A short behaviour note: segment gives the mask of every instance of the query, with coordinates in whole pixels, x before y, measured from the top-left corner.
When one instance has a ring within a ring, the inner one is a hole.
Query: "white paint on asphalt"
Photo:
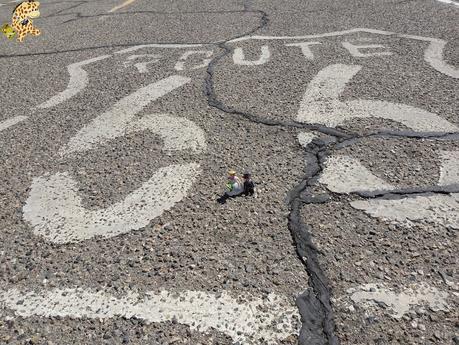
[[[310,132],[300,132],[298,135],[298,140],[301,146],[305,147],[306,148],[309,143],[315,138],[316,138],[316,135]]]
[[[242,48],[236,48],[234,49],[233,58],[234,63],[238,65],[252,66],[261,65],[266,63],[269,61],[271,54],[268,46],[265,45],[261,47],[261,53],[260,57],[256,60],[248,61],[250,60],[245,60],[245,56]]]
[[[459,2],[452,0],[437,0],[437,1],[448,4],[451,4],[459,7]]]
[[[364,32],[373,34],[388,35],[394,35],[394,33],[385,31],[372,29],[362,28],[356,28],[352,29],[325,33],[320,34],[297,36],[263,36],[259,35],[249,36],[245,36],[228,41],[228,43],[232,43],[241,41],[252,40],[300,40],[331,37],[337,36],[341,36],[355,33]]]
[[[368,307],[373,307],[382,304],[392,312],[392,316],[397,319],[401,319],[406,314],[420,306],[428,306],[430,310],[434,312],[443,311],[448,311],[449,307],[447,301],[448,293],[439,290],[426,284],[418,284],[408,287],[402,292],[398,293],[389,288],[370,283],[355,288],[351,288],[347,290],[353,302]]]
[[[295,36],[261,36],[257,35],[251,36],[244,36],[230,41],[227,43],[232,43],[249,40],[299,40],[323,38],[330,37],[341,36],[358,33],[367,33],[379,35],[400,37],[423,41],[430,42],[429,46],[426,48],[424,58],[433,68],[442,73],[450,76],[454,78],[459,78],[459,69],[456,68],[446,63],[443,57],[443,51],[447,42],[443,40],[435,38],[402,34],[398,34],[393,32],[372,29],[362,28],[356,28],[354,29],[346,30],[313,35]]]
[[[454,184],[459,184],[459,151],[440,151],[441,162],[439,184],[442,186]]]
[[[13,289],[0,292],[0,302],[3,307],[14,311],[16,315],[26,318],[35,316],[48,317],[61,317],[99,319],[120,318],[130,319],[134,318],[144,320],[148,323],[175,322],[188,326],[193,331],[198,331],[206,333],[212,330],[216,330],[232,338],[234,343],[253,345],[263,344],[276,345],[289,336],[298,334],[300,326],[298,311],[286,298],[272,293],[265,300],[245,293],[235,298],[225,291],[218,295],[204,291],[171,291],[147,292],[141,296],[134,292],[129,292],[126,296],[118,298],[102,290],[97,292],[80,288],[68,289],[54,289],[49,291],[29,292]]]
[[[137,0],[127,0],[125,1],[121,4],[114,7],[107,12],[111,13],[117,11],[119,9],[121,9],[131,4]]]
[[[169,44],[165,43],[163,44],[148,44],[138,45],[124,49],[114,52],[114,54],[123,54],[135,51],[146,48],[164,48],[171,49],[190,48],[202,47],[202,44]]]
[[[417,108],[407,105],[383,101],[369,100],[354,100],[342,102],[339,97],[344,90],[348,82],[360,71],[362,67],[358,65],[333,64],[323,69],[313,79],[309,84],[300,105],[298,116],[298,121],[308,123],[313,123],[320,124],[331,127],[335,127],[344,123],[348,120],[354,118],[364,118],[371,117],[389,119],[401,123],[414,130],[422,132],[453,132],[459,130],[456,126],[436,114]]]
[[[149,61],[136,63],[134,65],[140,73],[148,73],[148,68],[146,67],[150,64],[158,62],[161,58],[161,55],[153,54],[141,54],[137,55],[132,55],[127,58],[127,61],[124,62],[124,67],[129,67],[132,63],[132,61],[140,58],[144,58],[146,57],[151,59]]]
[[[350,205],[356,209],[362,210],[371,216],[396,222],[406,226],[410,226],[415,222],[433,223],[448,227],[455,229],[459,229],[459,193],[453,193],[448,195],[440,194],[426,194],[414,196],[404,197],[397,199],[381,199],[359,200],[350,202]]]
[[[348,156],[330,156],[325,163],[325,168],[319,180],[320,183],[325,184],[330,191],[338,193],[349,193],[359,191],[371,191],[390,190],[395,188],[385,181],[376,176],[372,173],[356,159]]]
[[[179,165],[173,165],[159,169],[152,177],[139,188],[128,195],[124,200],[104,209],[94,211],[85,209],[82,205],[82,199],[78,194],[78,184],[67,172],[41,176],[34,179],[30,189],[30,194],[23,209],[24,219],[32,225],[34,233],[54,243],[63,243],[76,242],[99,236],[108,238],[145,227],[154,218],[160,215],[185,197],[192,184],[200,172],[199,164],[194,163]],[[60,150],[61,155],[88,150],[107,141],[129,133],[147,130],[163,138],[164,151],[184,150],[188,149],[197,153],[206,148],[204,132],[190,120],[163,114],[153,114],[140,117],[134,116],[152,101],[189,82],[190,78],[171,76],[142,88],[125,97],[114,105],[111,111],[99,116],[69,140],[69,144]]]
[[[298,43],[284,44],[289,47],[291,46],[300,48],[304,56],[307,60],[313,60],[314,58],[314,56],[312,51],[310,47],[312,45],[317,45],[322,43],[320,42],[300,42]]]
[[[142,228],[148,225],[150,221],[171,208],[185,197],[196,177],[200,172],[199,164],[194,163],[179,165],[173,165],[161,168],[146,182],[139,188],[131,193],[123,200],[104,209],[96,210],[88,210],[82,206],[82,199],[78,192],[78,183],[67,172],[50,175],[45,175],[34,179],[30,189],[30,194],[23,208],[24,219],[32,224],[34,234],[44,237],[48,241],[59,244],[83,241],[98,236],[108,238]]]
[[[200,54],[205,55],[206,58],[202,60],[202,64],[197,65],[190,68],[188,69],[193,70],[203,68],[207,66],[208,66],[211,61],[210,57],[214,54],[213,53],[212,51],[206,51],[201,50],[197,51],[188,51],[183,54],[179,59],[174,68],[178,71],[181,71],[185,69],[185,63],[188,58],[189,57],[193,55]]]
[[[27,119],[29,117],[25,116],[16,116],[0,122],[0,132],[21,122]]]
[[[432,41],[429,45],[425,51],[424,58],[431,66],[442,73],[454,78],[459,78],[459,69],[452,66],[446,63],[443,56],[443,52],[447,42],[440,40],[438,41]]]
[[[69,99],[77,94],[83,90],[87,86],[88,82],[87,72],[81,68],[83,66],[105,59],[112,55],[105,55],[94,58],[93,58],[69,65],[67,67],[70,77],[68,85],[66,89],[60,93],[54,96],[47,101],[37,106],[37,108],[43,109],[52,107],[57,105]]]
[[[351,42],[345,41],[346,42],[342,42],[342,46],[348,50],[352,56],[361,58],[362,57],[383,56],[388,56],[392,55],[392,52],[386,51],[369,52],[367,53],[361,52],[361,50],[376,49],[386,48],[385,47],[384,45],[374,44],[359,45],[355,45]]]
[[[145,130],[149,130],[151,133],[159,135],[163,140],[164,151],[193,150],[195,153],[203,151],[206,147],[205,135],[203,130],[193,122],[185,118],[172,116],[165,114],[151,114],[143,116],[126,128],[126,133],[131,133]]]
[[[100,145],[111,139],[124,135],[125,131],[135,120],[135,115],[139,112],[151,102],[184,85],[192,80],[190,78],[174,75],[148,85],[125,97],[113,105],[112,109],[97,117],[93,121],[78,132],[75,136],[70,139],[69,143],[60,150],[60,154],[64,155],[76,152],[80,152],[91,149],[96,145]]]

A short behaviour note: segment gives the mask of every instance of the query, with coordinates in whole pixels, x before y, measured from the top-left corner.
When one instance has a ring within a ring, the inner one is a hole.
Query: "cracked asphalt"
[[[437,1],[298,1],[196,1],[40,1],[41,16],[32,23],[43,32],[39,37],[27,36],[23,44],[0,38],[0,177],[0,344],[18,344],[459,344],[459,286],[457,257],[459,220],[459,84],[458,5]],[[235,197],[220,203],[229,169],[251,172],[257,187],[257,197]],[[3,1],[0,7],[0,25],[9,21],[16,3]]]

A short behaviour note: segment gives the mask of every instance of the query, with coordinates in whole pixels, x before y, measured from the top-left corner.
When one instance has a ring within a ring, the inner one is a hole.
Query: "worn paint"
[[[453,193],[448,195],[440,194],[425,194],[413,196],[401,197],[394,199],[383,199],[359,200],[350,202],[350,206],[363,211],[371,216],[397,222],[404,225],[410,225],[414,222],[423,222],[439,224],[446,227],[450,227],[454,229],[459,229],[459,193]]]
[[[324,170],[319,180],[319,182],[326,185],[327,189],[337,193],[348,193],[360,191],[392,190],[394,187],[385,181],[376,176],[372,173],[356,159],[348,156],[332,156],[327,159]]]
[[[364,306],[371,307],[381,303],[390,310],[393,317],[397,319],[401,319],[406,314],[413,310],[415,307],[427,305],[432,312],[442,311],[448,311],[449,307],[447,301],[448,293],[439,290],[426,284],[418,284],[412,285],[406,288],[401,292],[396,292],[389,288],[387,288],[383,285],[373,284],[366,284],[355,288],[351,288],[347,290],[353,302]]]
[[[338,98],[344,90],[348,82],[360,71],[362,67],[358,65],[333,64],[321,70],[308,85],[300,105],[297,118],[299,122],[320,124],[331,127],[335,127],[346,122],[347,120],[355,118],[378,118],[389,119],[400,123],[414,130],[422,132],[453,132],[459,130],[456,126],[436,114],[417,108],[411,106],[383,101],[367,100],[360,100],[342,101]]]
[[[149,323],[169,322],[173,321],[188,326],[192,330],[206,333],[212,330],[216,330],[232,338],[234,343],[259,345],[258,344],[276,345],[289,336],[298,334],[300,325],[297,308],[284,297],[271,293],[264,299],[246,293],[235,298],[225,291],[218,294],[211,293],[204,291],[171,291],[145,292],[142,297],[137,293],[131,292],[122,297],[116,297],[102,290],[97,292],[80,288],[66,288],[47,291],[33,292],[26,292],[15,289],[0,292],[0,301],[3,307],[13,310],[17,316],[30,317],[34,316],[51,317],[89,318],[94,319],[122,318],[129,319],[134,318],[144,320]]]
[[[71,138],[68,144],[60,150],[61,155],[66,155],[75,152],[81,152],[90,149],[96,145],[100,145],[109,140],[124,135],[126,130],[135,120],[135,115],[153,101],[178,88],[190,82],[190,78],[179,76],[171,76],[143,87],[122,99],[113,105],[111,110],[97,117],[89,124],[80,130],[75,136]]]
[[[71,98],[80,92],[85,89],[88,84],[88,78],[87,73],[82,67],[89,64],[105,59],[112,55],[103,55],[76,63],[72,64],[67,67],[70,77],[69,82],[65,90],[54,96],[47,101],[37,106],[37,108],[42,109],[49,108],[57,105]]]

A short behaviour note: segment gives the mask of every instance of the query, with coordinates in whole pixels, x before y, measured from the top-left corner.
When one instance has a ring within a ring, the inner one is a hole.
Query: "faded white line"
[[[288,47],[292,46],[295,47],[299,47],[301,50],[304,56],[307,60],[313,60],[314,58],[314,56],[310,47],[312,45],[317,45],[322,44],[319,42],[300,42],[298,43],[284,44]]]
[[[403,197],[396,199],[382,199],[360,200],[350,202],[350,206],[363,211],[373,217],[394,221],[403,225],[410,226],[415,222],[420,221],[438,224],[455,229],[459,229],[459,193],[453,193],[449,195],[438,194],[434,195],[427,194],[415,196]]]
[[[69,99],[74,96],[80,92],[86,87],[88,83],[88,79],[87,72],[80,67],[105,59],[112,55],[104,55],[86,60],[72,64],[67,67],[70,77],[68,85],[66,89],[60,93],[54,96],[47,101],[36,107],[41,109],[48,108],[55,106]]]
[[[443,186],[455,184],[459,184],[459,151],[440,151],[441,163],[440,172],[439,185]]]
[[[309,143],[317,137],[316,135],[310,132],[300,132],[297,137],[300,144],[302,146],[306,148]]]
[[[453,67],[445,62],[443,55],[444,48],[447,42],[443,41],[432,41],[429,45],[425,51],[424,57],[427,62],[434,68],[443,73],[454,78],[459,78],[459,69]]]
[[[401,292],[395,292],[391,289],[387,288],[383,285],[374,284],[370,283],[354,288],[347,289],[347,293],[351,294],[350,298],[355,303],[370,307],[375,306],[382,303],[392,311],[392,316],[396,319],[400,319],[406,314],[417,307],[427,305],[431,311],[435,312],[440,311],[449,311],[449,307],[447,303],[448,292],[439,291],[436,287],[432,287],[426,284],[414,284],[406,288]]]
[[[162,114],[151,114],[143,116],[129,126],[126,127],[126,133],[131,133],[146,130],[158,135],[163,139],[164,151],[190,150],[196,153],[203,151],[206,147],[205,135],[202,129],[193,122],[185,118]]]
[[[114,7],[110,10],[107,12],[111,13],[117,11],[117,10],[125,7],[131,4],[137,0],[126,0],[126,1],[119,5]]]
[[[298,311],[286,298],[272,293],[265,300],[245,293],[235,298],[225,291],[218,294],[211,293],[204,291],[170,291],[148,292],[141,296],[137,293],[131,291],[123,297],[118,298],[102,290],[97,292],[80,288],[74,289],[54,289],[50,291],[30,292],[13,289],[0,292],[0,305],[14,311],[16,315],[23,317],[39,316],[44,317],[59,317],[105,319],[111,318],[140,319],[150,322],[175,322],[189,326],[192,331],[198,331],[206,333],[212,330],[216,330],[232,338],[234,343],[253,345],[257,344],[277,345],[290,336],[299,334],[300,325]]]
[[[459,2],[458,2],[451,0],[437,0],[437,1],[448,4],[451,4],[459,7]]]
[[[269,47],[265,45],[261,47],[261,53],[260,57],[256,60],[248,61],[250,60],[245,60],[245,56],[243,51],[242,48],[236,48],[234,49],[233,58],[234,63],[238,65],[252,66],[261,65],[267,63],[269,60],[271,55],[270,52]]]
[[[326,185],[329,190],[338,193],[349,193],[357,191],[365,191],[390,190],[394,188],[393,186],[376,176],[372,173],[356,159],[348,156],[332,156],[327,159],[325,168],[319,180],[319,182]]]
[[[126,62],[124,64],[125,67],[128,67],[133,61],[134,60],[141,58],[146,58],[144,57],[150,58],[150,60],[145,62],[135,63],[134,65],[140,73],[148,73],[148,68],[146,67],[150,64],[156,63],[160,60],[161,56],[156,54],[141,54],[137,55],[132,55],[128,57]]]
[[[122,135],[133,120],[135,115],[139,112],[151,102],[180,87],[191,81],[190,78],[174,75],[148,85],[125,97],[113,105],[112,109],[97,117],[93,121],[78,132],[75,136],[70,139],[69,143],[60,150],[61,155],[88,150],[97,145]]]
[[[362,28],[354,28],[354,29],[318,34],[298,36],[262,36],[258,35],[250,36],[246,36],[235,39],[228,41],[228,43],[243,41],[248,40],[292,40],[309,39],[330,37],[339,36],[355,33],[362,32],[377,34],[386,35],[393,35],[396,33],[386,31],[370,29]]]
[[[316,123],[331,127],[335,127],[344,123],[349,119],[358,118],[366,118],[371,117],[389,119],[401,123],[410,128],[417,131],[436,132],[454,132],[458,130],[456,126],[436,114],[408,105],[374,100],[355,100],[342,102],[339,98],[348,83],[362,68],[360,65],[353,65],[335,64],[328,66],[320,71],[309,84],[301,101],[297,119],[302,122],[309,123]]]
[[[403,34],[398,34],[393,32],[363,28],[356,28],[354,29],[318,34],[299,36],[261,36],[257,35],[251,36],[245,36],[229,41],[229,43],[250,40],[293,40],[312,39],[339,36],[362,32],[367,33],[389,36],[393,35],[399,37],[430,42],[429,46],[426,48],[424,57],[426,62],[428,62],[433,68],[442,73],[455,78],[459,78],[459,69],[456,68],[446,63],[443,58],[443,51],[446,44],[446,41],[440,39],[420,36]]]
[[[21,122],[27,119],[29,117],[25,116],[16,116],[0,122],[0,132]]]
[[[212,59],[210,58],[213,54],[213,52],[211,51],[205,51],[199,50],[201,51],[188,51],[183,54],[179,59],[179,60],[174,67],[175,70],[180,71],[184,70],[185,68],[185,63],[186,61],[190,56],[200,54],[205,55],[206,58],[201,61],[203,62],[199,65],[194,66],[189,70],[193,70],[203,68],[207,66],[208,66]]]
[[[200,173],[199,164],[192,163],[180,165],[172,165],[160,169],[146,182],[139,188],[131,193],[123,200],[104,209],[96,210],[88,210],[82,206],[82,199],[78,193],[78,183],[67,173],[59,173],[49,176],[45,175],[34,179],[30,189],[30,194],[23,208],[24,219],[32,224],[34,234],[44,237],[48,241],[60,244],[78,242],[98,236],[109,238],[145,227],[152,220],[171,208],[186,196],[195,179]]]
[[[139,50],[145,48],[166,48],[170,49],[189,48],[193,48],[200,47],[203,45],[201,44],[168,44],[164,43],[166,44],[149,44],[139,45],[124,49],[114,52],[114,54],[123,54]]]
[[[348,50],[352,56],[357,57],[361,57],[382,56],[390,56],[394,53],[387,51],[380,51],[369,53],[362,53],[361,50],[377,49],[386,48],[384,45],[376,44],[374,44],[356,45],[350,42],[344,41],[346,42],[342,42],[342,46]]]

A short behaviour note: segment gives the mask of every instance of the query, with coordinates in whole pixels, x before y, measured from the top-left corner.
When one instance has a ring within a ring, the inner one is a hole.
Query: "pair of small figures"
[[[245,172],[243,176],[242,181],[236,174],[235,170],[229,170],[228,173],[228,180],[226,185],[226,189],[227,189],[225,194],[229,196],[234,196],[239,195],[243,193],[247,196],[249,195],[251,196],[255,194],[255,185],[253,181],[249,172]]]

